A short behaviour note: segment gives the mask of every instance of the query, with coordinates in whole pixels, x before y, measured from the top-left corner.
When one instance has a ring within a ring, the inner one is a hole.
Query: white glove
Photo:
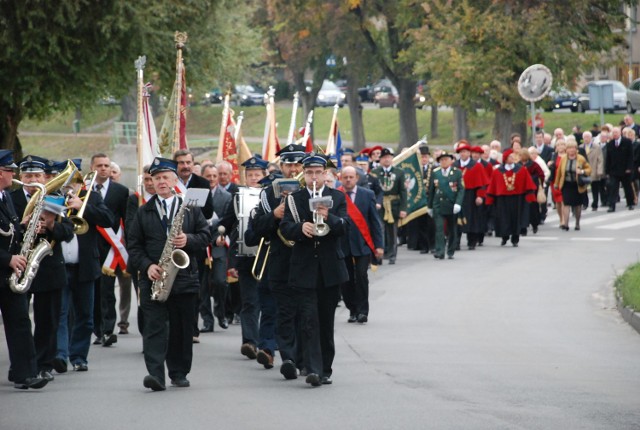
[[[458,204],[454,204],[453,208],[453,212],[454,214],[458,214],[461,210],[461,206]]]

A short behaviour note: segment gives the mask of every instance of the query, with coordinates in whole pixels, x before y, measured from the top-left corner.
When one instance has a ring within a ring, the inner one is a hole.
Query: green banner
[[[405,176],[405,185],[407,192],[407,217],[399,221],[399,226],[405,225],[412,220],[427,213],[427,201],[426,190],[423,182],[419,148],[422,142],[418,142],[411,147],[394,158],[393,165],[404,170]]]

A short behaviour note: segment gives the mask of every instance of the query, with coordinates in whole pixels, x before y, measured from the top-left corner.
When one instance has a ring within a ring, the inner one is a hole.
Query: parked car
[[[216,88],[215,88],[205,94],[203,98],[203,104],[221,104],[224,98],[224,95],[220,89]]]
[[[346,96],[344,92],[342,92],[336,84],[328,80],[324,80],[316,99],[316,105],[323,107],[333,106],[337,104],[341,107],[343,107],[346,101]]]
[[[629,113],[633,113],[638,109],[640,109],[640,95],[636,94],[637,91],[631,89],[624,86],[623,82],[612,80],[600,80],[590,82],[583,88],[579,96],[580,103],[583,111],[591,109],[589,93],[589,87],[593,86],[608,85],[612,85],[613,89],[613,109],[608,109],[605,111],[613,113],[616,110],[625,110]]]
[[[374,103],[380,108],[389,107],[393,108],[397,108],[398,104],[398,97],[399,97],[397,89],[391,85],[389,86],[383,86],[379,88],[374,97]]]
[[[245,106],[264,105],[264,100],[265,92],[260,88],[256,86],[252,85],[235,85],[235,90],[232,96],[232,100],[233,104],[241,106]]]
[[[541,103],[545,111],[550,112],[556,109],[568,108],[573,112],[583,112],[583,107],[580,101],[579,94],[571,91],[565,88],[561,88],[557,90],[551,90]]]

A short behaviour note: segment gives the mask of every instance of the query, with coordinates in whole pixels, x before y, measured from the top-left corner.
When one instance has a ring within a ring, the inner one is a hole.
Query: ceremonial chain
[[[515,173],[509,177],[507,176],[505,171],[503,175],[504,180],[507,191],[511,191],[515,190],[515,183],[516,177]]]

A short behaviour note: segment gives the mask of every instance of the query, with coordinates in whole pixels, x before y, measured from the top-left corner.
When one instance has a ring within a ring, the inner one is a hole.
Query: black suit
[[[368,316],[369,312],[369,283],[367,271],[373,253],[351,216],[348,220],[348,234],[343,237],[343,249],[346,256],[345,261],[349,276],[348,281],[342,284],[342,293],[345,304],[349,310],[351,316],[363,315]],[[366,228],[370,234],[374,248],[383,248],[383,241],[381,221],[376,207],[375,194],[370,190],[358,187],[356,191],[354,204],[366,222]]]
[[[614,209],[618,199],[620,182],[624,189],[627,205],[631,207],[635,204],[634,193],[631,184],[631,178],[633,170],[633,149],[631,140],[627,138],[621,137],[618,142],[612,139],[606,144],[605,172],[609,177],[609,203],[610,209]]]
[[[182,230],[187,236],[187,243],[183,249],[190,257],[189,267],[178,271],[170,295],[166,302],[152,301],[151,296],[152,281],[147,276],[148,268],[159,261],[167,240],[167,233],[161,221],[156,204],[158,197],[154,196],[143,206],[138,211],[129,230],[128,247],[132,264],[141,272],[139,281],[141,306],[144,316],[143,344],[145,363],[149,374],[158,378],[164,385],[165,375],[165,360],[169,371],[169,375],[172,380],[184,377],[190,372],[192,360],[193,321],[199,289],[199,279],[197,265],[195,261],[196,252],[206,247],[210,239],[209,227],[200,210],[190,209],[185,214]]]
[[[37,371],[35,350],[28,310],[27,295],[14,293],[9,287],[7,279],[13,272],[9,266],[12,256],[19,253],[19,245],[22,239],[19,220],[8,192],[0,203],[0,230],[7,233],[13,224],[14,235],[8,235],[0,234],[0,310],[3,319],[7,345],[11,366],[11,373],[15,382],[21,382],[28,378],[36,376]]]
[[[57,345],[56,339],[61,310],[62,288],[66,283],[65,263],[62,254],[61,242],[69,240],[73,237],[73,226],[69,220],[65,218],[59,222],[55,222],[53,230],[48,232],[44,235],[39,235],[35,242],[34,247],[38,244],[41,238],[48,240],[53,246],[53,255],[44,257],[41,262],[38,270],[29,290],[29,299],[33,299],[34,329],[34,341],[36,353],[38,371],[52,371],[53,367],[52,363],[56,355]],[[23,214],[27,204],[27,200],[22,188],[11,192],[12,199],[17,213]]]
[[[554,151],[551,147],[545,144],[542,145],[542,150],[538,149],[537,144],[533,146],[538,150],[540,158],[541,157],[547,164],[551,159]]]
[[[112,334],[116,323],[116,301],[114,289],[116,277],[104,274],[95,283],[96,287],[94,313],[94,332],[98,337]],[[113,222],[110,227],[116,232],[120,227],[120,221],[124,222],[126,219],[127,201],[129,195],[129,191],[125,186],[109,180],[106,194],[104,198],[104,203],[113,214]],[[100,263],[103,264],[106,259],[110,249],[109,243],[101,235],[98,239],[98,246],[100,254]],[[121,288],[130,288],[130,280],[128,285],[121,285]],[[122,281],[122,276],[118,278]],[[119,268],[115,271],[120,272]]]
[[[87,364],[89,351],[94,324],[93,312],[94,306],[94,285],[101,275],[101,260],[97,245],[99,236],[95,226],[110,227],[113,223],[113,214],[105,205],[99,193],[91,192],[83,216],[89,227],[85,234],[77,235],[78,261],[66,261],[65,284],[63,288],[62,309],[57,339],[57,358],[67,361],[67,358],[73,365],[80,364]],[[78,195],[82,198],[86,195],[86,191],[81,191]],[[73,318],[69,319],[69,314],[73,314]],[[69,327],[71,321],[73,326]]]
[[[332,373],[332,365],[335,354],[335,347],[333,338],[335,310],[340,298],[339,286],[348,279],[340,237],[347,232],[347,213],[345,195],[341,192],[325,186],[321,195],[332,197],[333,205],[325,222],[331,230],[326,236],[308,238],[302,232],[303,222],[313,222],[313,214],[309,206],[310,194],[308,189],[299,190],[291,195],[300,218],[298,223],[294,217],[289,202],[286,203],[285,214],[280,226],[283,236],[295,242],[290,263],[289,284],[290,308],[278,310],[287,314],[286,323],[292,324],[296,317],[300,317],[302,332],[305,338],[306,364],[309,373],[315,373],[321,376],[330,377]],[[294,360],[294,339],[285,339],[285,344],[279,344],[283,358]]]

